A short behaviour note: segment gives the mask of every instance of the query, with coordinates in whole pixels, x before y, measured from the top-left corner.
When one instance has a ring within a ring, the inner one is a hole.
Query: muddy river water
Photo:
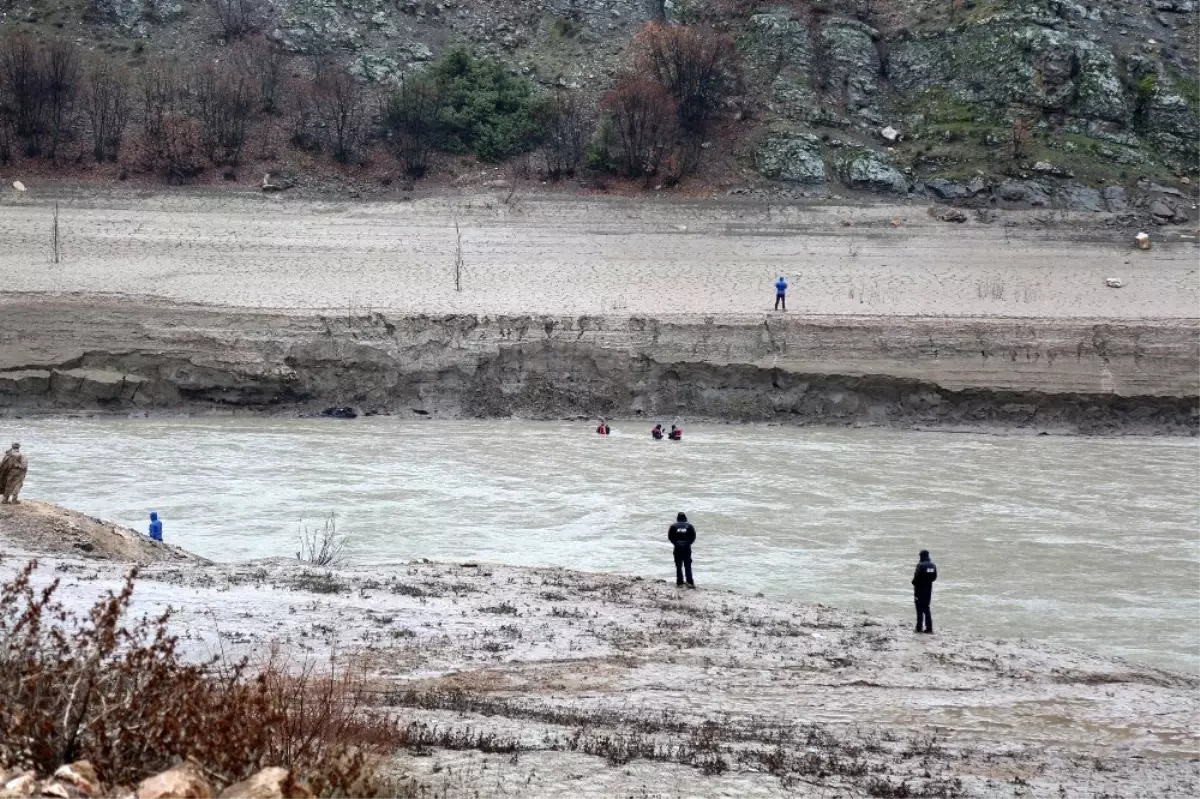
[[[382,563],[421,558],[550,565],[674,578],[666,527],[682,509],[698,527],[695,561],[697,583],[908,618],[913,608],[909,582],[918,549],[929,548],[941,572],[932,607],[937,627],[987,636],[1023,637],[1200,672],[1200,442],[1174,439],[1100,439],[688,424],[684,442],[652,441],[645,423],[619,423],[607,440],[592,433],[592,424],[361,419],[353,421],[203,418],[15,420],[3,424],[3,438],[19,438],[32,461],[25,494],[144,529],[150,508],[163,514],[167,539],[215,560],[295,555],[300,525],[318,527],[331,512],[353,562]]]

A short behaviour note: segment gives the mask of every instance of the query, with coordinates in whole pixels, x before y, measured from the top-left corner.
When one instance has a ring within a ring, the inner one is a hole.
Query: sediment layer
[[[1096,323],[1070,320],[806,318],[792,316],[568,317],[557,316],[389,315],[338,316],[30,296],[5,302],[0,343],[0,406],[10,412],[27,411],[239,408],[304,412],[345,404],[368,413],[415,413],[451,417],[667,416],[808,424],[914,426],[1000,426],[1098,433],[1125,432],[1196,434],[1200,426],[1200,341],[1196,322]]]

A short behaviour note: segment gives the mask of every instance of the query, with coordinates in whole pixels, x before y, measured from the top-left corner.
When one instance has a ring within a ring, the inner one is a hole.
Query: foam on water
[[[909,579],[918,548],[929,547],[941,571],[934,604],[935,625],[984,635],[1029,637],[1200,672],[1200,443],[1193,440],[1020,437],[687,424],[685,442],[652,441],[647,423],[625,423],[608,439],[593,435],[591,423],[282,420],[209,418],[138,420],[29,420],[5,424],[5,436],[21,440],[32,461],[25,493],[142,529],[151,507],[164,516],[167,539],[219,561],[295,555],[300,518],[319,526],[321,515],[333,511],[355,562],[385,562],[414,558],[483,560],[673,577],[666,526],[683,509],[700,529],[695,555],[698,582],[908,618],[912,609]]]

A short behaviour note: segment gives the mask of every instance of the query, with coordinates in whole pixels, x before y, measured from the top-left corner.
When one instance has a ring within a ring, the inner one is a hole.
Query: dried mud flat
[[[934,636],[913,635],[902,607],[893,619],[704,589],[684,592],[663,581],[549,569],[419,562],[364,568],[317,569],[279,561],[223,565],[160,562],[144,565],[133,604],[135,613],[175,608],[174,626],[193,656],[257,654],[276,644],[297,657],[353,659],[371,673],[378,702],[411,727],[412,747],[396,756],[390,767],[413,776],[431,796],[526,795],[640,796],[1123,796],[1190,796],[1199,790],[1197,677],[1032,643],[973,639],[944,629]],[[119,584],[123,564],[53,555],[43,557],[38,580],[61,579],[63,595],[81,608]],[[0,526],[0,577],[7,577],[35,552],[30,538],[15,538]]]
[[[695,201],[540,194],[481,193],[374,202],[321,201],[243,191],[135,192],[51,187],[0,195],[0,286],[7,292],[107,294],[222,306],[340,312],[596,315],[746,314],[771,311],[774,280],[782,273],[792,282],[789,314],[1145,319],[1196,319],[1200,296],[1195,229],[1153,229],[1154,248],[1136,250],[1133,228],[1111,215],[1038,210],[1001,212],[991,223],[938,221],[924,203],[775,205],[736,199]],[[49,245],[54,200],[60,204],[61,264],[52,264]],[[455,291],[455,261],[461,250],[461,291]],[[1124,281],[1120,290],[1105,287],[1107,277]]]
[[[991,222],[940,222],[921,204],[765,206],[762,202],[475,194],[386,202],[333,202],[241,192],[76,193],[60,190],[63,259],[47,263],[51,193],[0,196],[0,388],[0,413],[229,409],[310,412],[337,405],[365,412],[477,418],[663,415],[733,421],[1084,433],[1196,435],[1200,427],[1198,396],[1200,278],[1195,230],[1155,229],[1153,249],[1137,251],[1121,220],[1110,215],[1007,210]],[[788,313],[772,312],[773,282],[782,273],[792,282]],[[461,247],[462,291],[455,291],[454,265]]]

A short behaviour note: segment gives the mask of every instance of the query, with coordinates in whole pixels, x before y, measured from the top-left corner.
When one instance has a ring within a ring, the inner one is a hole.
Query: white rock
[[[880,130],[880,135],[889,142],[895,142],[899,137],[899,131],[889,125]]]
[[[1118,278],[1107,278],[1105,282],[1107,287],[1112,288],[1121,288],[1123,284],[1122,280]]]
[[[1146,232],[1140,232],[1136,235],[1135,239],[1139,248],[1145,250],[1150,248],[1150,238]]]
[[[25,186],[20,180],[15,180],[12,184],[13,188],[19,192],[23,192],[27,190]]]

